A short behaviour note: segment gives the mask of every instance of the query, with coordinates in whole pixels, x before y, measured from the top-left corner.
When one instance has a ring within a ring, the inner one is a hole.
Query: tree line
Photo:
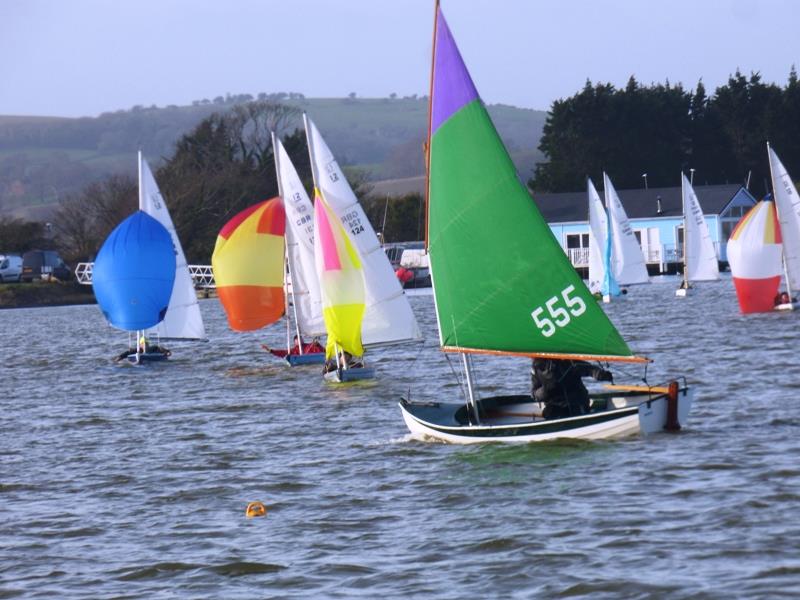
[[[766,142],[770,141],[791,173],[800,173],[800,90],[796,70],[792,67],[785,87],[763,82],[758,72],[747,77],[738,71],[709,97],[701,80],[693,91],[668,83],[643,86],[632,76],[624,89],[616,89],[613,85],[587,82],[583,89],[572,97],[554,102],[548,114],[539,147],[547,160],[537,165],[528,186],[535,191],[561,192],[583,190],[587,176],[600,181],[602,171],[609,173],[618,188],[642,187],[644,173],[651,186],[674,186],[679,184],[679,172],[695,169],[695,182],[710,184],[752,182],[751,189],[759,194],[767,192],[769,176]]]
[[[300,115],[299,108],[275,102],[261,100],[239,105],[223,113],[215,113],[202,120],[192,131],[182,136],[175,144],[173,153],[153,172],[166,202],[189,263],[207,264],[213,251],[218,231],[231,217],[252,204],[279,195],[270,131],[283,132],[282,142],[307,189],[312,189],[312,175],[305,135],[302,130],[287,131]],[[0,252],[23,252],[36,248],[57,248],[68,263],[91,261],[110,232],[123,220],[138,209],[138,183],[133,176],[113,174],[61,199],[52,220],[53,232],[47,231],[43,224],[10,218],[0,219]],[[391,200],[391,206],[383,199],[372,199],[367,196],[371,188],[362,171],[347,169],[348,178],[373,225],[386,242],[419,239],[423,231],[423,201],[419,193]]]

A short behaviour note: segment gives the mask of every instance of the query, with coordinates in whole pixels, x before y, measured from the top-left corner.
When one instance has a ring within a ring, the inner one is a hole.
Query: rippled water
[[[280,325],[259,334],[229,333],[217,300],[201,301],[211,343],[175,345],[169,363],[139,367],[113,365],[109,360],[127,341],[125,334],[108,328],[95,306],[0,311],[3,363],[0,402],[0,597],[46,598],[337,598],[341,597],[520,598],[543,597],[710,598],[800,595],[800,397],[798,393],[798,314],[739,316],[730,280],[701,286],[688,300],[673,297],[674,279],[634,289],[629,300],[607,308],[633,349],[655,358],[647,379],[654,383],[682,373],[698,391],[690,422],[681,434],[611,442],[562,442],[512,446],[454,446],[410,440],[395,402],[409,391],[415,399],[452,399],[460,393],[449,364],[438,350],[431,296],[411,298],[428,340],[423,346],[389,349],[373,354],[380,378],[373,382],[337,388],[322,382],[318,367],[289,369],[260,351],[259,342],[279,343],[284,333]],[[528,390],[527,360],[476,359],[482,390]],[[266,518],[245,519],[245,506],[256,499],[268,506]],[[622,367],[634,381],[643,375],[639,367]]]

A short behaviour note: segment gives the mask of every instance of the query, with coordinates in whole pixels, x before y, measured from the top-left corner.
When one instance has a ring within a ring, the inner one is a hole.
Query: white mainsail
[[[277,137],[273,132],[273,148],[276,158],[278,183],[286,214],[286,233],[287,255],[294,308],[299,329],[303,336],[312,337],[324,335],[325,330],[319,284],[314,260],[314,239],[313,206],[301,181],[285,149]]]
[[[716,251],[700,204],[691,184],[684,174],[682,174],[682,195],[684,219],[684,261],[686,273],[685,278],[689,281],[710,281],[719,279],[718,261]]]
[[[614,278],[619,285],[627,285],[645,283],[649,282],[644,256],[641,248],[630,225],[627,215],[616,191],[606,173],[603,173],[606,208],[611,222],[611,233],[613,250],[612,255],[612,269]]]
[[[598,193],[590,177],[587,181],[587,186],[589,221],[589,253],[588,286],[592,293],[599,293],[602,287],[605,271],[603,257],[606,245],[606,234],[608,226],[606,213]]]
[[[366,310],[362,326],[362,341],[365,346],[421,339],[421,334],[409,302],[373,229],[341,169],[313,122],[304,114],[305,126],[315,183],[327,203],[341,221],[362,261],[366,292]]]
[[[775,203],[780,224],[784,264],[789,287],[793,291],[800,289],[800,196],[786,169],[775,152],[768,144],[768,150]]]
[[[154,177],[147,163],[139,151],[139,208],[160,222],[169,232],[172,238],[176,259],[176,274],[167,314],[162,322],[147,332],[150,334],[155,333],[162,339],[206,340],[206,334],[195,290],[184,253],[168,210]]]

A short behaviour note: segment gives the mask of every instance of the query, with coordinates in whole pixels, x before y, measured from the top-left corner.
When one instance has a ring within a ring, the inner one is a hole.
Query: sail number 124
[[[583,314],[587,308],[582,298],[569,295],[575,291],[575,285],[570,285],[562,291],[560,296],[554,296],[547,300],[544,305],[537,308],[530,314],[543,336],[550,337],[557,331],[557,327],[562,328],[569,324],[572,317],[577,317]],[[549,315],[544,315],[546,309]],[[560,304],[566,304],[566,308]]]

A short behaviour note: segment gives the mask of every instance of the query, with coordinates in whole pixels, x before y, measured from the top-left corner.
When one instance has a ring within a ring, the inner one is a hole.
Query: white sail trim
[[[773,187],[778,217],[780,224],[784,258],[786,271],[792,291],[800,290],[800,196],[786,169],[772,148],[768,147]]]
[[[703,212],[696,194],[686,176],[682,174],[682,192],[685,229],[684,233],[685,263],[689,281],[710,281],[719,279],[718,258]]]
[[[603,254],[606,242],[607,216],[601,200],[592,181],[588,178],[587,185],[589,224],[589,252],[588,287],[592,293],[600,293],[605,273],[603,261]]]
[[[167,230],[171,236],[176,257],[176,275],[168,309],[164,320],[155,327],[148,330],[148,334],[155,334],[164,339],[207,340],[203,321],[200,311],[196,293],[181,244],[164,200],[147,162],[143,160],[140,151],[139,156],[140,172],[139,208],[160,222]]]
[[[276,137],[275,142],[279,168],[278,175],[286,216],[286,233],[287,253],[292,293],[299,329],[304,336],[313,337],[324,335],[325,331],[320,290],[314,259],[314,239],[313,206],[295,168],[281,142]]]
[[[617,193],[613,186],[609,177],[604,172],[604,190],[608,217],[611,221],[612,251],[612,267],[614,278],[619,285],[627,285],[645,283],[649,282],[644,255],[631,226],[626,213]]]
[[[313,122],[306,117],[306,132],[311,141],[309,145],[314,169],[317,174],[317,186],[328,204],[341,221],[362,262],[366,295],[366,308],[362,328],[362,343],[366,346],[421,339],[421,334],[409,302],[373,229],[341,169]]]

